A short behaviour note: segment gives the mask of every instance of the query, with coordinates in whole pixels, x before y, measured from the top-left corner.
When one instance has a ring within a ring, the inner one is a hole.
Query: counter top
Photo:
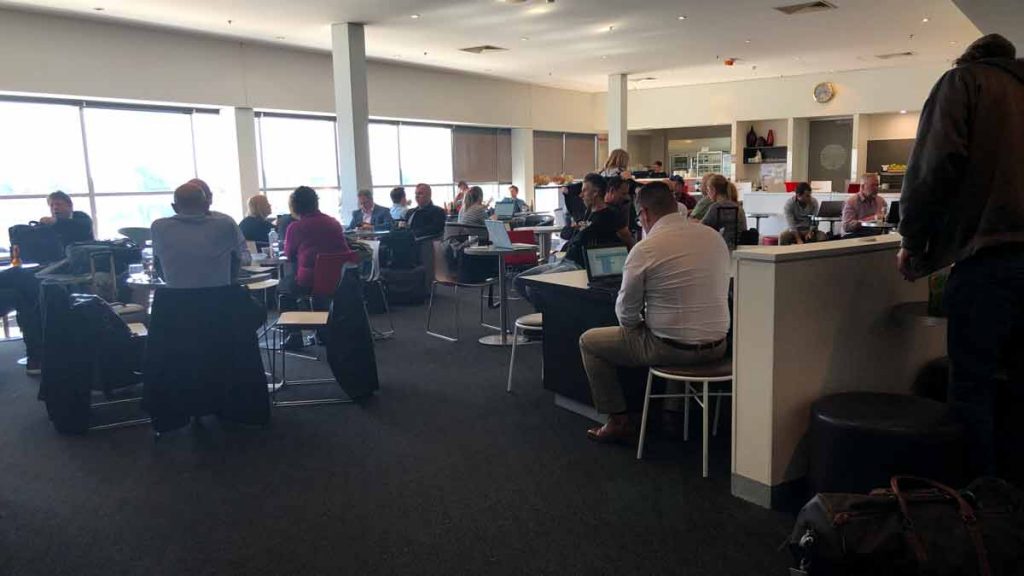
[[[900,234],[893,234],[806,244],[801,245],[742,247],[735,250],[733,255],[736,260],[743,260],[773,262],[784,262],[834,257],[842,255],[899,249],[901,238]],[[894,260],[893,264],[894,270],[896,265]]]
[[[522,278],[524,281],[551,284],[585,290],[589,289],[587,274],[585,270],[573,270],[575,271],[541,274]]]

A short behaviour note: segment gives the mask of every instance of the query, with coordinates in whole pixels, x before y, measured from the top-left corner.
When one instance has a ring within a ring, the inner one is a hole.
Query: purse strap
[[[890,483],[890,487],[898,502],[903,519],[904,532],[909,545],[913,550],[919,564],[923,564],[928,558],[923,544],[915,528],[911,517],[908,503],[901,488],[901,483],[913,482],[930,486],[952,498],[957,504],[959,514],[971,539],[977,555],[979,568],[979,576],[991,576],[991,569],[982,536],[977,525],[977,518],[973,509],[957,491],[939,482],[924,478],[912,476],[892,476]]]

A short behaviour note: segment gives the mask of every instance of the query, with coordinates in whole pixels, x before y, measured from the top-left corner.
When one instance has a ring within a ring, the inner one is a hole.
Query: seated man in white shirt
[[[202,186],[195,181],[190,181],[175,190],[173,206],[176,216],[156,220],[151,226],[153,252],[162,270],[163,278],[169,288],[207,288],[231,285],[240,265],[249,263],[250,257],[245,240],[237,224],[231,219],[222,214],[210,211],[209,199]]]
[[[609,442],[632,438],[635,429],[628,414],[625,397],[617,376],[617,367],[697,364],[718,360],[725,354],[730,318],[727,304],[730,263],[729,250],[721,235],[711,228],[687,221],[678,211],[673,194],[663,182],[646,184],[638,193],[638,209],[645,236],[630,252],[625,263],[622,284],[616,303],[616,313],[621,326],[590,329],[580,337],[580,347],[596,410],[609,416],[606,425],[588,430],[588,436],[596,441]]]

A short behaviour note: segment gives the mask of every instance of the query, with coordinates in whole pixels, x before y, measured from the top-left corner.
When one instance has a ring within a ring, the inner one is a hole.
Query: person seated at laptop
[[[690,223],[678,213],[674,196],[664,182],[654,182],[643,187],[638,193],[639,215],[646,236],[627,255],[615,308],[620,326],[590,329],[580,337],[580,349],[596,410],[609,416],[606,425],[588,430],[588,437],[602,443],[633,437],[634,429],[616,369],[622,367],[699,364],[720,359],[726,353],[726,337],[729,327],[728,295],[730,268],[729,250],[722,237],[711,228]]]
[[[352,230],[361,229],[365,230],[384,229],[390,229],[393,221],[391,214],[388,208],[375,204],[371,190],[363,190],[359,190],[357,196],[359,207],[360,208],[352,212],[352,217],[347,229]]]
[[[474,186],[468,189],[464,196],[462,208],[458,215],[458,223],[468,225],[483,226],[488,217],[487,210],[483,203],[483,190],[478,186]]]
[[[71,197],[63,191],[58,190],[48,195],[47,202],[51,215],[39,219],[39,224],[51,227],[60,239],[62,244],[65,248],[73,242],[94,241],[93,223],[89,215],[80,211],[75,211]]]
[[[404,187],[396,187],[391,190],[390,195],[392,206],[389,213],[394,221],[404,220],[409,209],[409,204]]]
[[[530,295],[523,278],[540,274],[580,270],[584,268],[584,248],[588,246],[602,246],[622,244],[632,248],[634,240],[619,211],[608,206],[604,200],[607,188],[607,180],[598,174],[589,172],[583,179],[581,198],[587,209],[586,220],[571,225],[574,231],[566,246],[564,258],[557,262],[542,264],[520,273],[513,282],[518,292],[525,298],[530,299]]]
[[[731,250],[735,249],[740,233],[746,230],[746,216],[744,210],[733,198],[734,192],[729,189],[734,186],[723,175],[716,175],[708,180],[708,187],[715,200],[714,204],[710,207],[702,220],[703,224],[720,232]]]
[[[519,193],[518,187],[514,185],[510,185],[508,189],[509,197],[503,199],[498,202],[498,204],[508,203],[512,203],[514,207],[513,213],[529,212],[529,207],[526,202],[518,197]]]
[[[250,256],[243,234],[234,220],[210,212],[209,197],[195,181],[190,181],[175,189],[173,205],[175,216],[158,219],[151,224],[153,254],[159,264],[164,282],[171,288],[210,288],[230,285],[236,276],[240,265],[249,264]]]
[[[842,213],[842,235],[846,237],[872,235],[878,233],[872,230],[863,228],[863,223],[868,222],[880,221],[887,206],[886,201],[878,196],[879,178],[877,174],[867,173],[860,177],[860,190],[855,194],[850,196],[845,202]]]
[[[272,208],[266,196],[259,194],[249,198],[247,202],[248,210],[248,215],[239,223],[239,227],[245,239],[249,241],[260,243],[265,245],[269,243],[269,232],[274,229],[274,225],[269,218],[272,213]]]
[[[341,224],[335,219],[319,211],[319,201],[316,191],[306,186],[300,186],[293,191],[289,199],[290,212],[298,219],[290,225],[285,236],[284,245],[284,254],[292,265],[291,274],[286,274],[281,286],[280,311],[298,310],[298,298],[309,295],[313,289],[316,260],[319,254],[346,254],[350,252]],[[284,345],[288,349],[300,349],[303,345],[300,331],[292,331],[286,339]]]
[[[780,236],[780,245],[799,244],[823,241],[826,237],[824,233],[817,228],[812,219],[819,211],[819,202],[813,197],[810,183],[800,181],[797,185],[793,196],[788,199],[784,206],[784,213],[788,227]]]
[[[415,198],[418,206],[408,211],[406,217],[406,225],[413,233],[414,237],[419,238],[434,236],[441,236],[446,222],[446,215],[444,209],[433,204],[431,187],[427,184],[421,183],[415,187]]]

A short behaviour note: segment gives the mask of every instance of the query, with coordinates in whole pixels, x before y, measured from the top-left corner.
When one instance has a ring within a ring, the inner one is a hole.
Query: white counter
[[[750,192],[742,194],[741,201],[748,218],[748,226],[755,227],[755,220],[750,214],[758,213],[773,214],[773,216],[761,219],[760,226],[761,236],[769,235],[776,236],[787,228],[783,210],[786,201],[791,197],[793,193],[773,192]],[[844,193],[815,193],[814,197],[820,202],[829,201],[844,201],[851,195]],[[894,200],[899,200],[899,193],[880,193],[880,195],[890,206]],[[822,224],[821,229],[828,232],[828,224]],[[835,224],[835,232],[839,234],[839,225]]]
[[[853,390],[908,392],[918,370],[929,360],[945,355],[945,330],[922,323],[902,321],[892,313],[896,303],[927,300],[927,282],[909,284],[896,271],[895,256],[901,238],[895,233],[885,236],[792,246],[739,248],[734,253],[734,373],[732,494],[767,507],[782,500],[806,473],[806,433],[812,401],[829,394]]]

